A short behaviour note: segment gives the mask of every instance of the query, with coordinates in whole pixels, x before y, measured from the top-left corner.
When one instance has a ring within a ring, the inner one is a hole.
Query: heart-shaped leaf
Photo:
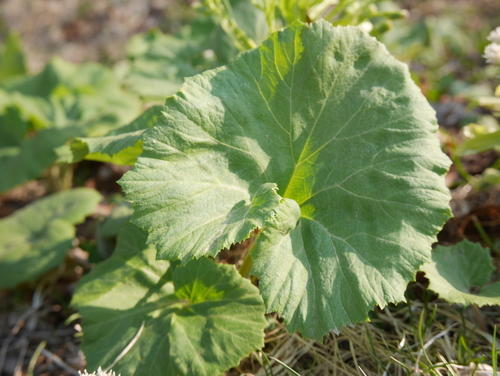
[[[126,174],[121,184],[135,209],[135,223],[149,232],[148,240],[157,246],[160,258],[187,258],[215,254],[222,248],[244,239],[252,228],[258,227],[262,230],[255,244],[252,273],[260,278],[259,285],[269,310],[282,314],[291,328],[315,338],[334,328],[365,319],[372,306],[403,300],[405,287],[428,257],[437,232],[449,215],[449,194],[442,177],[450,163],[440,149],[434,112],[411,79],[407,67],[392,57],[383,45],[357,28],[333,26],[321,21],[310,25],[296,25],[273,35],[258,48],[242,55],[230,65],[188,79],[182,90],[166,101],[165,117],[158,126],[145,133],[143,154],[132,171]]]
[[[155,250],[145,245],[146,235],[135,226],[128,224],[121,230],[115,252],[109,260],[97,265],[91,273],[82,279],[73,301],[82,314],[84,331],[83,347],[90,369],[96,369],[100,366],[110,368],[123,375],[185,375],[208,376],[219,375],[226,369],[237,364],[242,357],[263,346],[263,331],[266,325],[264,314],[265,308],[257,288],[240,276],[233,266],[219,265],[208,259],[192,261],[182,266],[171,266],[169,262],[155,260]]]

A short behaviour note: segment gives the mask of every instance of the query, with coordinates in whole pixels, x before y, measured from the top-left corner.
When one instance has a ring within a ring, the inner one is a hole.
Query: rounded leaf
[[[193,256],[214,255],[223,247],[242,240],[250,229],[257,227],[262,230],[255,244],[252,273],[260,278],[259,286],[269,311],[276,311],[283,316],[292,330],[299,330],[309,336],[318,337],[330,330],[365,319],[373,306],[403,300],[405,287],[428,257],[436,234],[449,216],[449,193],[442,179],[450,161],[441,151],[436,135],[437,125],[434,112],[410,77],[407,67],[391,56],[383,45],[359,29],[352,27],[333,27],[323,20],[309,25],[298,24],[273,35],[258,48],[242,55],[229,65],[188,79],[180,92],[166,101],[165,116],[160,125],[145,133],[143,154],[132,171],[126,174],[121,183],[135,209],[135,222],[149,233],[149,241],[158,246],[159,257],[188,259]],[[263,188],[277,186],[276,194],[262,194]]]
[[[500,282],[490,283],[491,276],[494,269],[489,250],[476,243],[465,240],[452,246],[438,246],[432,253],[432,261],[424,265],[422,268],[430,282],[429,288],[438,293],[440,297],[451,303],[456,303],[465,305],[476,304],[480,306],[487,305],[500,305]]]
[[[172,266],[169,262],[155,260],[154,248],[146,248],[144,234],[136,226],[128,224],[123,229],[118,239],[117,249],[110,259],[96,266],[90,274],[82,279],[73,301],[80,311],[83,319],[83,347],[90,369],[96,369],[100,366],[124,375],[145,375],[152,376],[175,375],[210,376],[222,374],[224,370],[238,364],[240,359],[264,345],[265,307],[257,288],[240,276],[233,266],[216,264],[207,258],[193,261],[181,266]]]

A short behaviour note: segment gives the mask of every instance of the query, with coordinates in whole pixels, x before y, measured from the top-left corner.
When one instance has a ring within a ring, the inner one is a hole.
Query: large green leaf
[[[90,274],[82,279],[73,301],[80,311],[83,319],[83,348],[90,368],[95,370],[98,366],[109,367],[123,375],[146,375],[150,376],[177,375],[210,376],[222,374],[225,369],[236,365],[243,356],[263,346],[263,330],[267,324],[264,315],[265,307],[256,287],[241,277],[233,266],[219,265],[207,259],[193,261],[183,266],[169,268],[169,262],[155,260],[155,250],[145,246],[145,234],[135,226],[129,224],[122,229],[114,255],[108,260],[96,266]]]
[[[127,125],[114,130],[105,136],[89,138],[78,138],[73,141],[70,146],[71,152],[70,161],[72,162],[84,159],[94,160],[124,165],[133,165],[138,156],[142,151],[142,145],[141,136],[145,130],[156,125],[159,117],[163,108],[162,106],[157,105],[151,107]]]
[[[80,188],[58,193],[39,200],[4,219],[0,220],[0,287],[12,287],[23,281],[29,280],[58,265],[64,258],[65,253],[70,249],[75,235],[74,225],[82,221],[85,217],[93,212],[101,197],[96,191],[84,188]]]
[[[123,177],[121,184],[135,209],[135,222],[150,233],[148,240],[157,246],[160,258],[187,258],[216,254],[220,249],[245,238],[250,228],[262,228],[253,253],[254,265],[251,272],[260,278],[259,284],[269,311],[277,311],[286,319],[290,328],[317,337],[334,328],[365,319],[372,306],[403,300],[405,287],[428,257],[436,234],[449,215],[449,194],[442,177],[449,165],[449,159],[440,151],[434,112],[411,79],[407,67],[394,59],[381,44],[357,28],[332,26],[321,21],[310,25],[297,25],[273,35],[259,48],[244,54],[227,67],[207,72],[188,80],[180,93],[166,100],[165,116],[160,125],[144,133],[144,152],[133,169]]]
[[[452,303],[456,303],[465,305],[476,304],[480,306],[485,305],[500,305],[500,282],[491,283],[492,273],[494,269],[489,250],[480,246],[479,244],[470,242],[466,240],[451,246],[438,246],[432,253],[432,261],[425,264],[422,268],[430,282],[429,288],[438,293],[440,297]]]

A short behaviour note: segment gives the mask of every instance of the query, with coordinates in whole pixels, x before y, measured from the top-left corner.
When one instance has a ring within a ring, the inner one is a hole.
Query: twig
[[[56,355],[45,349],[41,349],[41,354],[49,359],[53,362],[58,366],[63,369],[70,374],[75,376],[79,376],[79,372],[65,363],[61,358]]]
[[[24,338],[20,341],[21,343],[21,349],[19,352],[16,364],[13,375],[16,376],[22,376],[23,367],[24,359],[26,355],[28,347],[29,341],[25,338]]]
[[[43,297],[41,292],[38,288],[33,294],[31,307],[24,312],[19,318],[11,330],[9,335],[4,341],[0,350],[0,370],[4,369],[5,360],[7,355],[8,350],[11,343],[15,338],[27,320],[42,306],[43,301]],[[33,324],[29,325],[33,327]]]

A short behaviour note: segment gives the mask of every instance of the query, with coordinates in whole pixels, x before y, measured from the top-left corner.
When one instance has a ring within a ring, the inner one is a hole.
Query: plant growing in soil
[[[134,210],[131,221],[119,235],[116,253],[82,280],[73,302],[83,314],[83,345],[91,370],[101,366],[128,375],[215,375],[236,364],[243,356],[263,345],[264,312],[278,312],[291,330],[315,339],[349,324],[367,320],[371,308],[404,300],[405,287],[424,263],[430,261],[431,244],[449,214],[449,193],[442,180],[450,161],[441,151],[435,134],[437,127],[434,112],[411,79],[407,67],[392,57],[381,43],[356,27],[333,27],[323,20],[310,24],[296,24],[270,36],[260,47],[240,55],[233,63],[187,79],[180,92],[167,99],[157,125],[140,133],[116,133],[127,148],[140,138],[143,150],[132,169],[119,182]],[[218,265],[212,260],[221,250],[254,236],[238,274],[233,266]],[[245,277],[252,275],[258,279],[258,289]],[[98,151],[108,153],[101,144]]]

